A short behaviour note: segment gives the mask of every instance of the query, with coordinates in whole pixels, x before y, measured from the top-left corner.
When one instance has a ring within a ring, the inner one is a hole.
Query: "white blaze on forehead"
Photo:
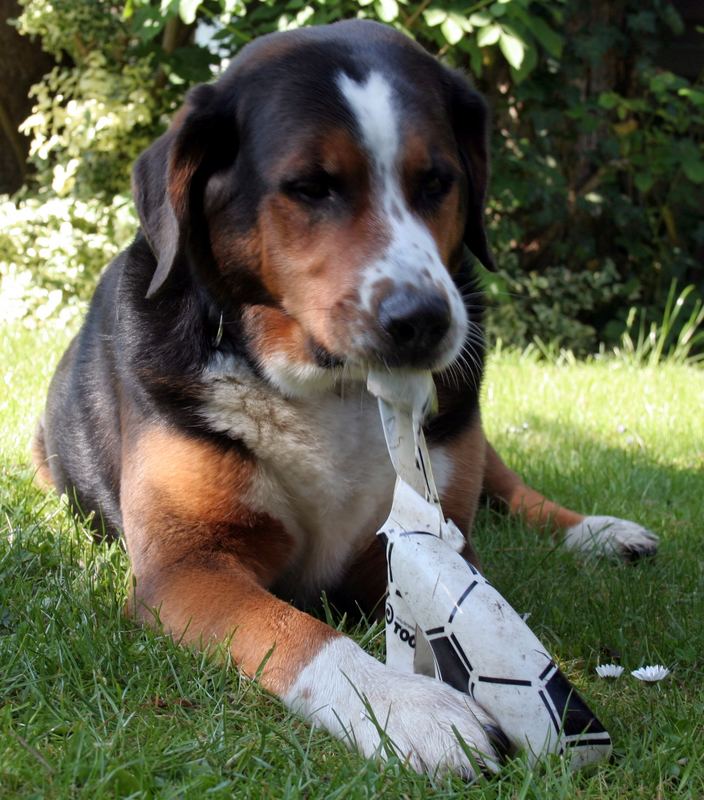
[[[338,75],[337,84],[355,118],[373,168],[373,192],[377,195],[376,212],[380,214],[388,229],[390,240],[384,251],[363,270],[360,288],[361,306],[364,311],[376,314],[373,305],[376,287],[380,281],[390,279],[398,290],[409,285],[418,290],[439,291],[446,296],[450,305],[452,321],[442,366],[446,366],[458,355],[466,334],[467,316],[461,297],[440,257],[435,241],[427,227],[407,206],[401,185],[399,164],[401,147],[400,121],[397,112],[396,96],[391,85],[380,73],[371,71],[363,82],[357,82],[344,73]],[[364,347],[364,340],[356,343]]]
[[[395,163],[399,146],[397,121],[392,102],[392,90],[390,85],[379,73],[371,72],[365,83],[356,83],[346,73],[341,73],[338,78],[338,84],[355,116],[367,149],[374,159],[378,170],[383,173],[392,169]]]

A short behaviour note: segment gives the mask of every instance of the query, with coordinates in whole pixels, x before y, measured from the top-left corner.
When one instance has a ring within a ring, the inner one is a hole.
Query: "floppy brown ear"
[[[169,130],[139,157],[134,167],[132,181],[133,193],[142,229],[157,260],[157,266],[146,295],[149,298],[156,294],[173,272],[186,267],[187,254],[193,231],[193,221],[200,205],[207,177],[216,169],[234,158],[237,145],[234,113],[229,103],[224,108],[213,85],[201,85],[190,91],[186,103],[176,116]]]
[[[488,114],[486,105],[482,97],[474,90],[460,73],[453,73],[451,92],[451,117],[456,140],[468,182],[467,213],[465,224],[464,241],[469,249],[487,269],[494,269],[494,261],[489,248],[484,221],[484,207],[489,175],[488,137]]]

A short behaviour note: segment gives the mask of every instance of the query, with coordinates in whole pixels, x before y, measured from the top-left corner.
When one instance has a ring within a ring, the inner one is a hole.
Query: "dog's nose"
[[[401,355],[418,358],[431,353],[437,346],[449,330],[452,321],[448,300],[439,293],[415,291],[411,289],[402,289],[387,295],[380,303],[378,309],[378,320],[381,327],[391,339],[394,347]]]

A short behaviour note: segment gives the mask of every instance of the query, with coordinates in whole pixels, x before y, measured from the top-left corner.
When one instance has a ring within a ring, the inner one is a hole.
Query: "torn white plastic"
[[[596,762],[611,754],[610,736],[556,666],[549,654],[525,623],[483,576],[459,555],[465,540],[453,522],[444,519],[432,474],[421,422],[436,398],[432,378],[428,372],[395,372],[369,374],[368,390],[377,397],[390,456],[398,475],[390,515],[378,533],[386,543],[388,570],[388,594],[386,608],[387,665],[408,672],[430,672],[431,664],[437,677],[469,695],[497,721],[515,749],[526,749],[532,762],[547,753],[569,754],[573,768]]]

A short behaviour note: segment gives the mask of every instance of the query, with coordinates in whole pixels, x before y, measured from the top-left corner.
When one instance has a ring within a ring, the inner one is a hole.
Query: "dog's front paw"
[[[304,668],[284,699],[290,707],[345,741],[366,756],[387,759],[395,753],[418,772],[432,774],[450,771],[470,780],[477,776],[477,770],[494,771],[498,769],[499,757],[492,743],[501,744],[503,735],[494,721],[468,696],[433,678],[391,670],[367,654],[349,639],[340,637],[329,644]]]
[[[591,554],[604,555],[630,561],[643,557],[656,555],[659,539],[655,534],[636,523],[610,516],[588,516],[580,523],[568,529],[565,533],[564,544],[569,549]]]

